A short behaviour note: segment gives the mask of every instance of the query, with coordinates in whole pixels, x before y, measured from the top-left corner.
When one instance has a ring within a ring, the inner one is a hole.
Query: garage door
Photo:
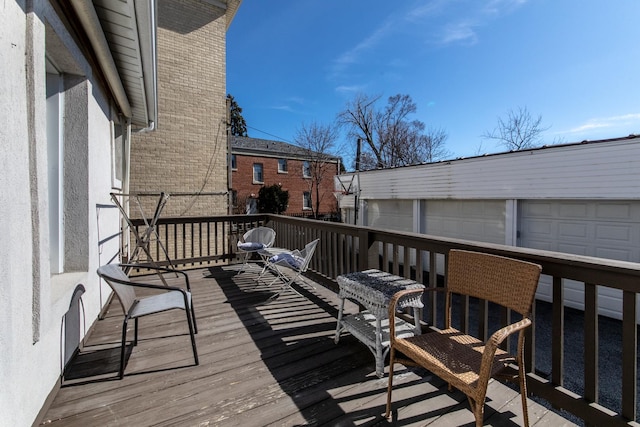
[[[521,201],[519,207],[519,231],[518,246],[605,258],[627,261],[640,262],[640,202],[636,201]],[[621,292],[601,287],[599,295],[600,313],[615,318],[621,318]],[[567,281],[565,288],[566,305],[582,309],[584,305],[583,284],[576,282]],[[537,297],[551,302],[551,282],[545,278],[540,284]]]
[[[367,200],[367,224],[372,227],[390,230],[411,232],[413,229],[413,200],[406,200],[395,199],[391,200]]]
[[[492,200],[427,200],[423,217],[423,233],[439,236],[478,241],[489,243],[505,244],[505,202]]]

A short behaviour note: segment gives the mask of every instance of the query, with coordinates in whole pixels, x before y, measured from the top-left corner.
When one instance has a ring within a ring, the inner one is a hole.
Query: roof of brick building
[[[318,157],[310,153],[319,154],[302,147],[284,142],[271,140],[237,136],[230,136],[231,148],[233,153],[242,153],[273,157],[289,157],[306,159],[312,157]],[[328,157],[329,161],[333,160],[338,162],[338,157],[330,155]]]

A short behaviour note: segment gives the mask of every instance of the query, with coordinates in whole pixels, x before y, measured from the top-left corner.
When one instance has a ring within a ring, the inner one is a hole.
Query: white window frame
[[[306,178],[311,178],[311,163],[308,161],[304,161],[302,168],[303,177]]]
[[[232,154],[231,157],[231,169],[233,170],[237,170],[237,159],[235,154]]]
[[[62,77],[53,64],[47,60],[47,67],[46,84],[47,88],[46,101],[46,111],[47,117],[46,126],[48,151],[48,170],[49,228],[50,262],[51,274],[58,274],[64,272],[64,239],[65,233],[63,217],[64,213],[64,188],[63,183],[64,169],[64,93]]]
[[[303,194],[303,210],[312,210],[312,205],[311,192],[309,191],[304,191]]]
[[[288,169],[287,160],[286,158],[281,158],[279,159],[278,160],[278,173],[288,173]]]
[[[256,184],[263,184],[264,182],[264,171],[263,164],[261,163],[254,163],[253,166],[253,183]],[[260,176],[256,176],[258,171]]]

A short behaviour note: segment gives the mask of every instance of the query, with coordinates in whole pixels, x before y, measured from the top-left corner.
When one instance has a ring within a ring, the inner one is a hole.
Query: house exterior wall
[[[6,390],[0,394],[0,425],[31,425],[60,377],[66,343],[63,331],[68,328],[76,345],[96,318],[109,293],[94,274],[99,264],[108,262],[118,251],[118,212],[110,206],[112,151],[112,131],[116,115],[110,98],[80,49],[48,1],[30,2],[31,10],[22,2],[5,2],[0,17],[0,37],[4,42],[0,47],[0,111],[5,119],[0,127],[0,139],[3,143],[0,158],[3,169],[1,181],[0,227],[3,231],[0,259],[0,382]],[[48,172],[53,163],[48,155],[46,70],[45,55],[53,61],[61,73],[60,110],[63,147],[57,161],[62,165],[60,170],[62,239],[60,245],[63,256],[62,273],[52,274],[49,206],[53,203],[48,190],[56,186]],[[80,322],[64,324],[63,319],[69,308],[72,295],[80,284],[84,289]]]
[[[130,185],[130,193],[169,193],[170,197],[162,213],[162,217],[219,215],[227,213],[227,180],[226,91],[226,36],[227,20],[226,11],[204,0],[159,0],[158,7],[158,124],[153,132],[132,135]],[[152,216],[157,196],[141,197],[145,213]],[[135,217],[140,215],[132,209],[130,214]]]
[[[315,207],[315,188],[311,191],[313,179],[302,176],[304,160],[276,156],[270,157],[236,153],[236,169],[232,169],[232,189],[237,192],[237,204],[234,209],[235,213],[245,213],[246,198],[253,196],[257,197],[261,187],[267,185],[281,184],[284,191],[289,191],[289,204],[285,214],[311,214],[311,209],[303,209],[303,192],[312,192],[312,203]],[[333,178],[337,172],[337,164],[327,163],[327,175],[320,184],[320,205],[318,210],[319,214],[330,214],[337,212],[337,203],[333,193]],[[253,167],[254,163],[263,164],[263,183],[253,182]],[[287,173],[278,172],[278,161],[282,158],[287,158]]]

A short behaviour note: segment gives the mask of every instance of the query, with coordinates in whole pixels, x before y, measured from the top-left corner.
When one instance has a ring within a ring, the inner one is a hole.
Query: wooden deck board
[[[338,299],[333,293],[319,286],[315,290],[307,286],[297,287],[305,298],[288,291],[269,304],[263,304],[279,287],[255,283],[256,269],[235,276],[232,267],[190,271],[198,328],[197,341],[200,365],[195,367],[183,312],[175,311],[140,319],[139,342],[130,355],[123,380],[117,380],[122,313],[117,300],[113,301],[104,319],[97,322],[78,359],[82,359],[80,378],[66,380],[45,416],[42,424],[66,426],[102,425],[173,426],[218,425],[222,426],[377,425],[422,426],[432,424],[440,426],[473,424],[473,417],[463,394],[448,392],[446,384],[426,371],[417,373],[397,365],[393,396],[393,420],[390,424],[383,417],[386,401],[387,378],[375,377],[374,357],[368,349],[348,334],[343,335],[338,345],[334,343]],[[485,423],[496,426],[520,425],[522,421],[519,394],[495,381],[490,387]],[[535,425],[573,425],[557,415],[530,400],[530,422]]]

